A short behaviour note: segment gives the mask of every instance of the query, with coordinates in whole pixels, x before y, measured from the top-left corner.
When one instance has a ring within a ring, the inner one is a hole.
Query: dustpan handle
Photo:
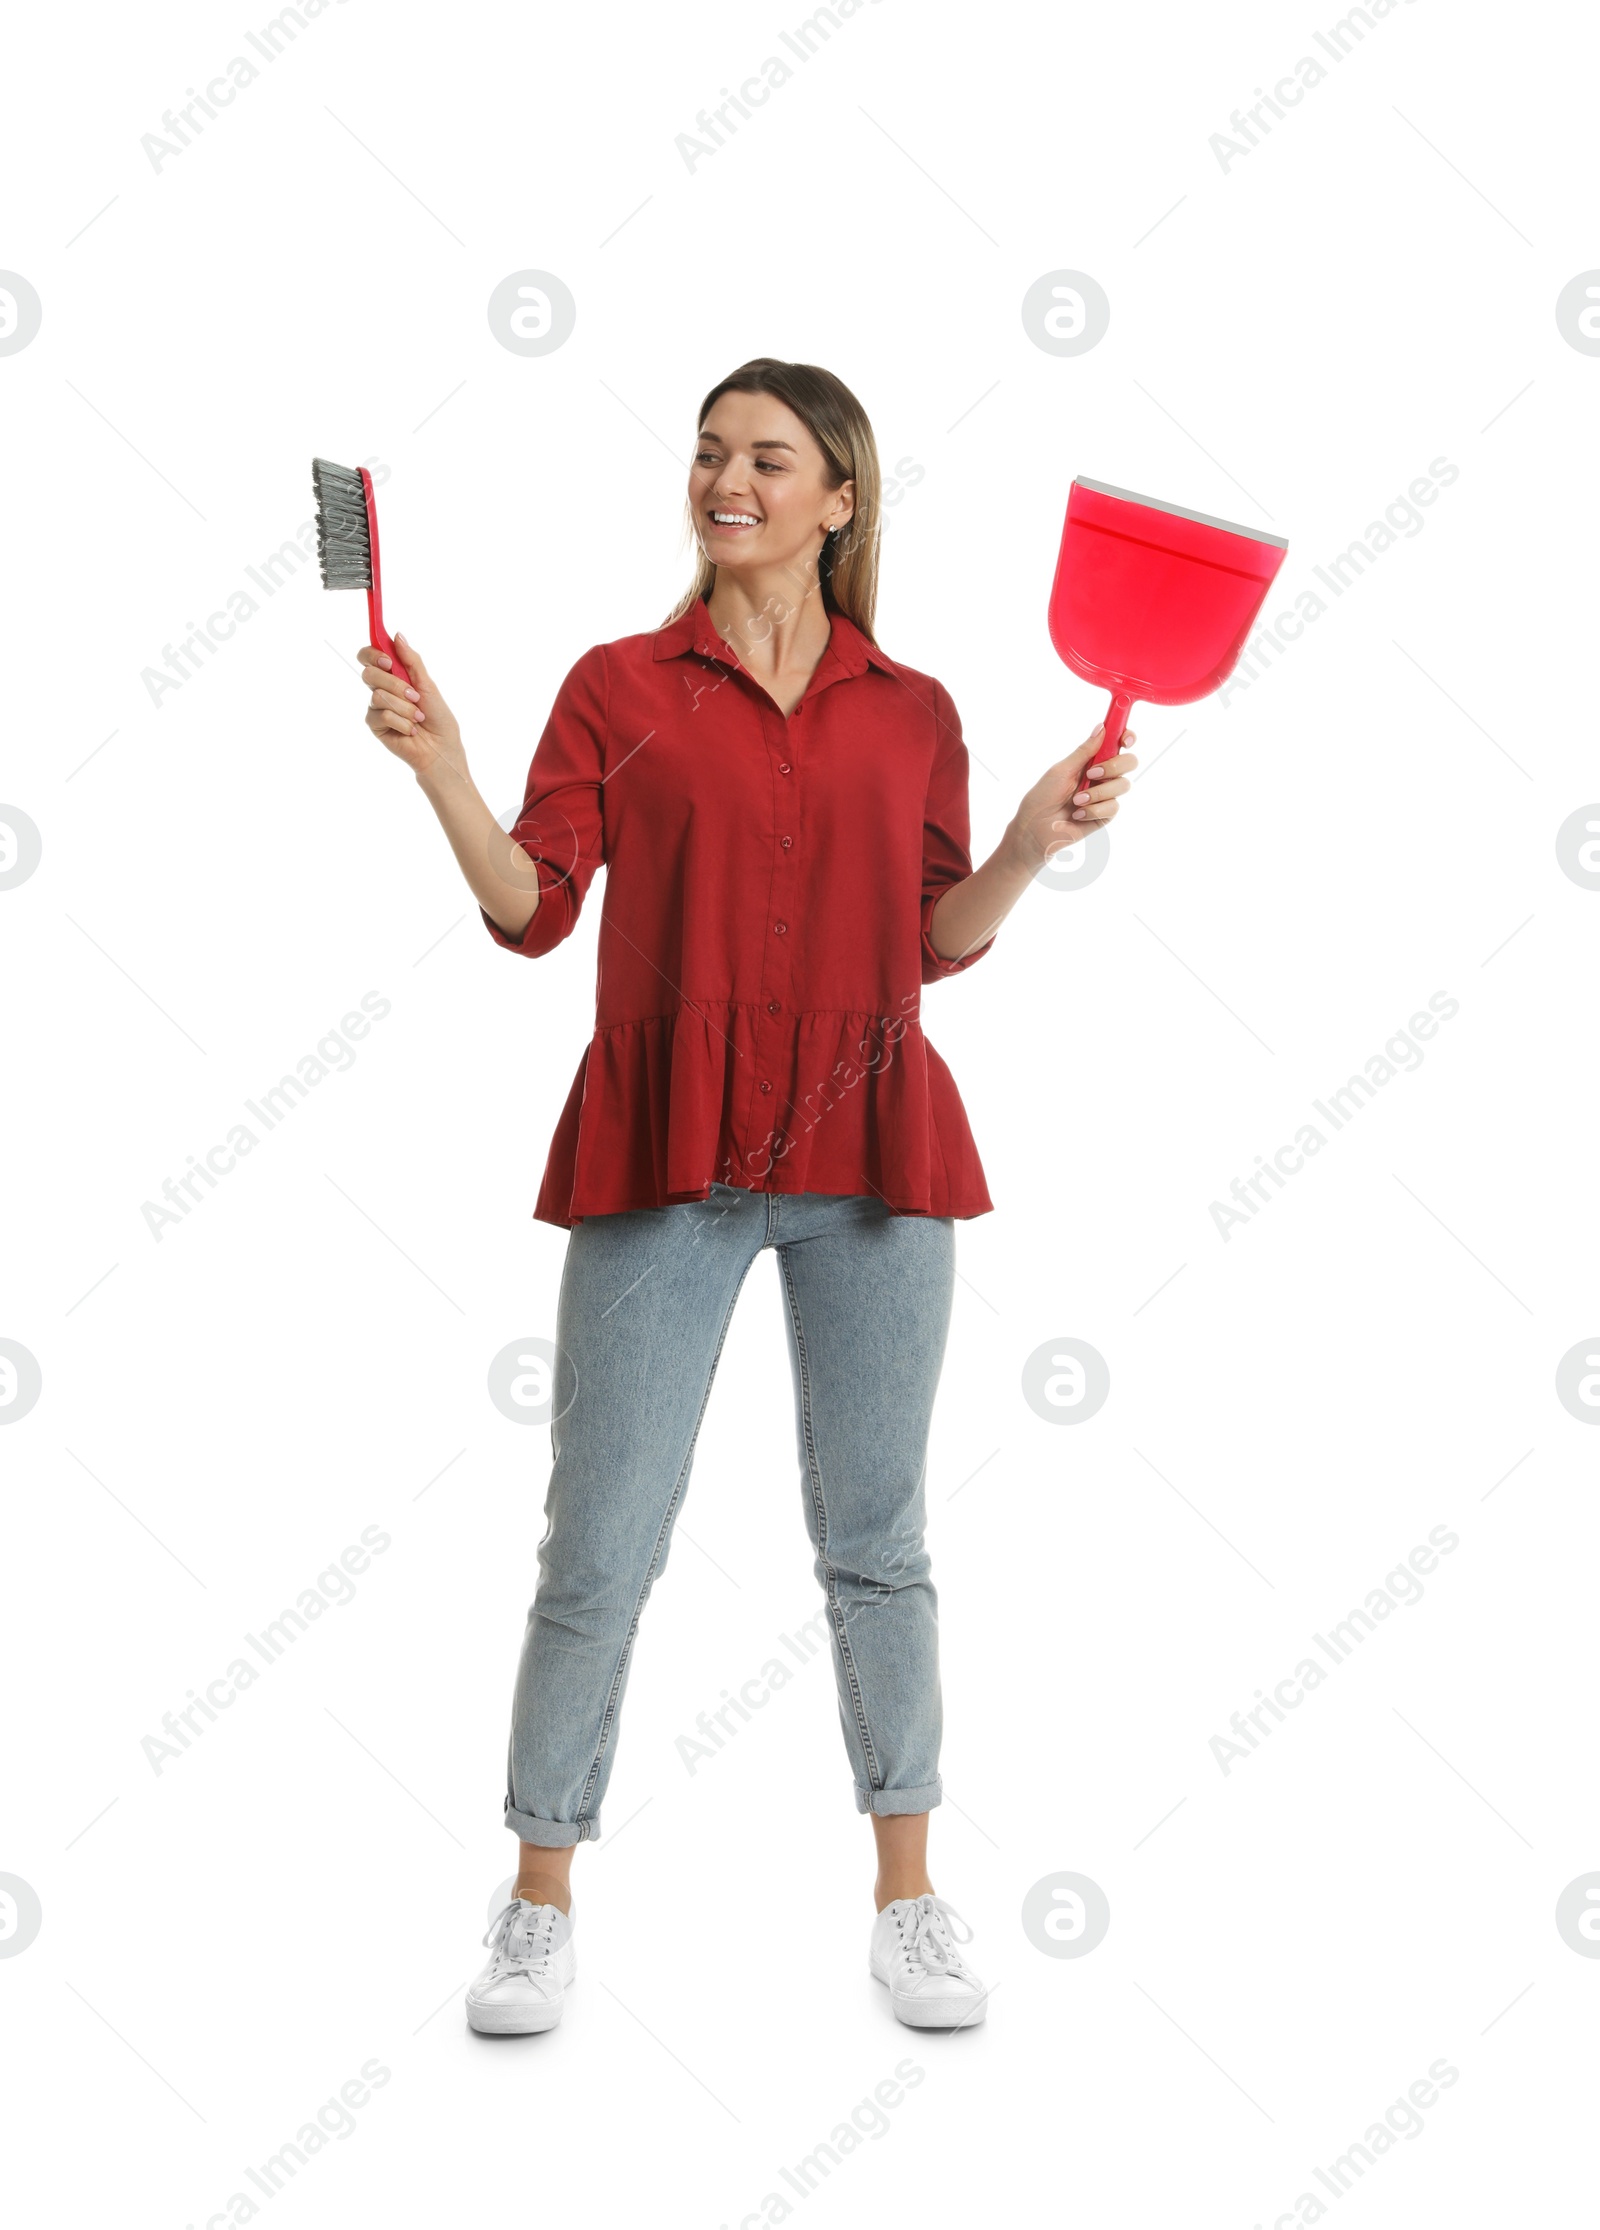
[[[1104,720],[1104,734],[1100,746],[1085,766],[1079,782],[1086,781],[1089,768],[1099,765],[1116,754],[1120,747],[1133,700],[1130,696],[1115,692],[1112,697]]]

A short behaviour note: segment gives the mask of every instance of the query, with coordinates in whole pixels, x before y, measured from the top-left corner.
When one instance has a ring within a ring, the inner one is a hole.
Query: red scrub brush
[[[372,477],[365,468],[349,469],[316,457],[312,467],[317,510],[316,524],[319,562],[325,589],[367,589],[371,645],[390,656],[393,674],[403,688],[411,682],[384,624],[382,614],[379,539]]]

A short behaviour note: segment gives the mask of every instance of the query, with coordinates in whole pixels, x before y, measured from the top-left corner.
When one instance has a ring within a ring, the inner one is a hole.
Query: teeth
[[[752,525],[759,523],[754,515],[714,511],[711,516],[716,523],[729,524]]]

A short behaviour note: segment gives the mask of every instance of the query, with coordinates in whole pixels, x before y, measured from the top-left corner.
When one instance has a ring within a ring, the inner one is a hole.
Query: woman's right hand
[[[390,657],[368,644],[359,653],[365,683],[372,693],[365,723],[384,745],[420,778],[441,762],[460,774],[466,774],[465,753],[457,723],[414,645],[402,634],[394,637],[397,653],[413,680],[409,688],[394,674]]]

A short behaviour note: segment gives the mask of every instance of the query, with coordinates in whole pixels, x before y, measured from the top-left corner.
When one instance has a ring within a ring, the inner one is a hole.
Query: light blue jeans
[[[954,1275],[954,1219],[893,1215],[876,1196],[760,1193],[716,1184],[707,1201],[583,1218],[570,1233],[559,1299],[553,1456],[536,1597],[529,1614],[514,1697],[505,1822],[525,1842],[559,1848],[597,1837],[635,1635],[652,1586],[665,1563],[722,1346],[744,1278],[764,1249],[774,1249],[786,1299],[805,1518],[815,1552],[858,1811],[924,1813],[941,1801],[937,1600],[923,1541],[925,1464],[930,1418],[948,1335]]]

